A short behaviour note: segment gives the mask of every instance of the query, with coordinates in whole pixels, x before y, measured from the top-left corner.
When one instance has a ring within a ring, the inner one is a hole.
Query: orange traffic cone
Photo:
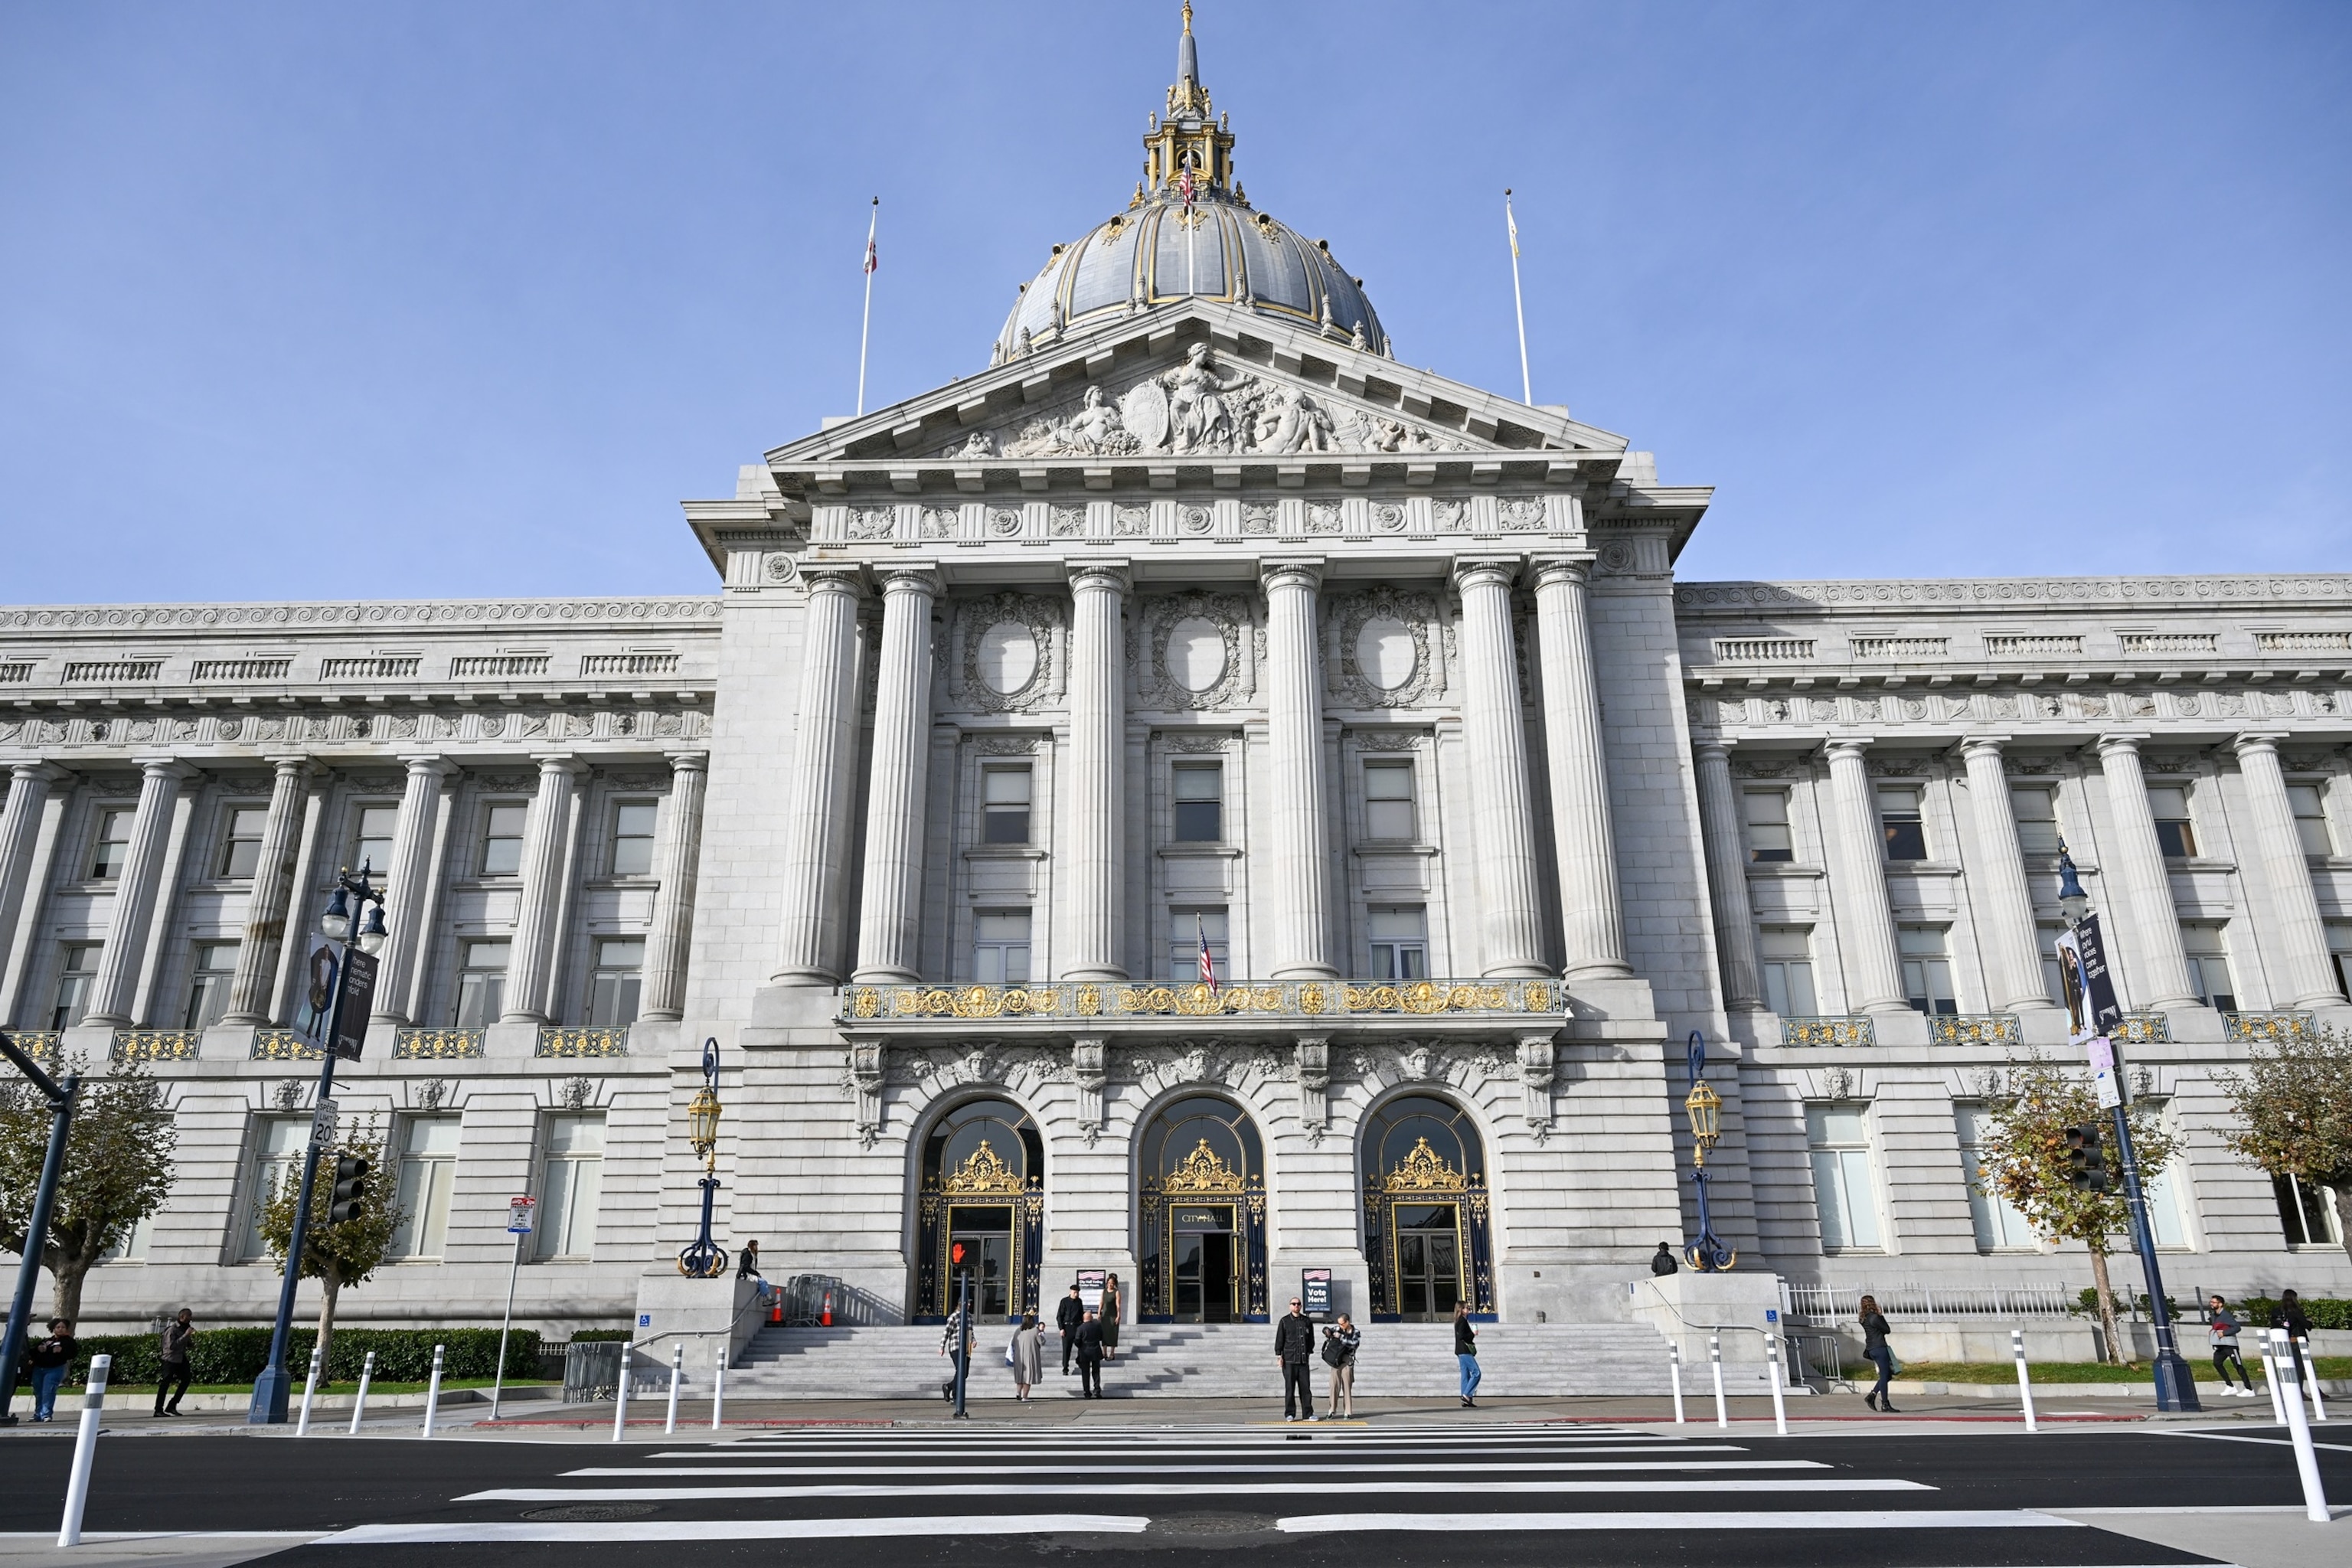
[[[781,1291],[772,1291],[771,1295],[771,1310],[769,1320],[770,1325],[781,1325],[783,1320]]]
[[[829,1289],[824,1292],[821,1313],[821,1326],[833,1327],[833,1295]]]

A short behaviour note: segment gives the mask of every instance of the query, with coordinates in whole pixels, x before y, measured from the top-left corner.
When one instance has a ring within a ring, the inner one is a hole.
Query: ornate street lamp
[[[693,1152],[705,1161],[706,1173],[700,1181],[702,1205],[698,1237],[680,1252],[677,1268],[688,1278],[709,1279],[722,1277],[728,1268],[729,1254],[716,1244],[711,1234],[715,1197],[720,1184],[714,1172],[721,1109],[717,1089],[720,1063],[715,1037],[707,1038],[701,1063],[705,1082],[688,1107],[688,1133]]]
[[[1694,1029],[1688,1037],[1687,1058],[1691,1089],[1685,1102],[1695,1142],[1694,1178],[1699,1229],[1697,1237],[1684,1250],[1691,1267],[1703,1271],[1727,1270],[1736,1265],[1736,1254],[1713,1231],[1709,1208],[1706,1156],[1720,1137],[1720,1098],[1704,1079],[1706,1049],[1702,1033]]]

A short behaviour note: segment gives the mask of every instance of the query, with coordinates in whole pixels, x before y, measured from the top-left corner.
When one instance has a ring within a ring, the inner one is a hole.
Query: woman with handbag
[[[1331,1389],[1326,1405],[1327,1416],[1336,1419],[1353,1419],[1352,1400],[1352,1379],[1356,1356],[1362,1335],[1346,1313],[1339,1314],[1336,1326],[1325,1328],[1321,1357],[1331,1369]]]
[[[1878,1373],[1876,1383],[1865,1397],[1865,1405],[1885,1413],[1895,1413],[1888,1396],[1891,1381],[1898,1366],[1888,1341],[1889,1326],[1873,1295],[1861,1296],[1858,1307],[1858,1321],[1865,1335],[1864,1356],[1876,1366]]]

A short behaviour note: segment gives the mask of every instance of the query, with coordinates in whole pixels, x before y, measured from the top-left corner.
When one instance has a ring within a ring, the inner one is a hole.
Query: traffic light
[[[2067,1169],[2070,1184],[2079,1191],[2103,1193],[2109,1189],[2111,1178],[2104,1158],[2099,1123],[2092,1122],[2069,1126],[2065,1131]]]
[[[356,1156],[342,1156],[336,1161],[334,1184],[327,1218],[329,1224],[341,1224],[358,1218],[363,1207],[367,1177],[371,1165],[367,1159]]]

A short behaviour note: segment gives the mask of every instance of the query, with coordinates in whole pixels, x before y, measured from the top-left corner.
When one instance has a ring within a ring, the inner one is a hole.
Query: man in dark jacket
[[[1100,1371],[1104,1353],[1102,1328],[1096,1311],[1089,1310],[1085,1312],[1075,1336],[1075,1346],[1081,1381],[1081,1397],[1098,1399],[1102,1397]]]
[[[26,1358],[31,1373],[35,1397],[34,1422],[51,1421],[58,1391],[78,1352],[78,1343],[71,1331],[71,1325],[60,1318],[48,1321],[48,1337],[31,1344]]]
[[[159,1357],[161,1366],[153,1415],[157,1416],[176,1415],[178,1402],[191,1384],[191,1351],[194,1333],[192,1310],[184,1308],[159,1332]]]
[[[1072,1284],[1067,1294],[1057,1306],[1056,1322],[1060,1336],[1062,1351],[1062,1374],[1067,1376],[1071,1370],[1071,1360],[1078,1330],[1085,1321],[1087,1314],[1078,1285]]]
[[[1300,1299],[1291,1299],[1288,1313],[1277,1322],[1275,1348],[1283,1373],[1286,1421],[1315,1419],[1310,1376],[1310,1365],[1316,1346],[1312,1323],[1303,1312]]]

